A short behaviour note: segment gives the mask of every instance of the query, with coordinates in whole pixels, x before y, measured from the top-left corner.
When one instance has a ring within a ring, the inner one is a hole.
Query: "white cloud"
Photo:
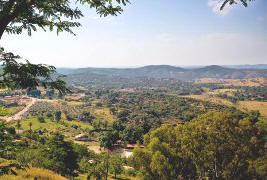
[[[220,10],[221,4],[222,6],[222,1],[216,0],[208,0],[208,5],[212,10],[214,13],[221,15],[227,15],[230,11],[232,8],[228,3],[223,10]]]

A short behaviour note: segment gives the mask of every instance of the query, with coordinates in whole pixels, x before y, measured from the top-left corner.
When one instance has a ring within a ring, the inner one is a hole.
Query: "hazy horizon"
[[[267,67],[267,63],[262,63],[264,64],[224,64],[220,65],[216,64],[198,65],[178,65],[162,64],[152,64],[140,66],[98,66],[100,67],[95,66],[91,66],[77,67],[67,67],[61,66],[63,67],[57,66],[55,67],[58,68],[65,69],[69,69],[86,68],[116,68],[120,69],[127,68],[139,68],[149,66],[169,66],[185,68],[195,68],[199,67],[214,66],[214,65],[217,66],[229,67],[230,66],[251,66],[262,65],[266,65]]]

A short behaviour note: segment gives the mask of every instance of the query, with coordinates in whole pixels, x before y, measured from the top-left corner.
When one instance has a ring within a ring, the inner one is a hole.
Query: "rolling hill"
[[[63,69],[59,68],[58,73],[67,75],[65,80],[70,84],[88,85],[97,84],[123,84],[127,85],[132,84],[139,86],[147,85],[148,80],[151,84],[151,82],[156,83],[159,81],[173,81],[174,84],[177,81],[189,81],[197,79],[207,78],[226,79],[239,79],[256,78],[260,77],[267,78],[267,69],[237,69],[214,65],[198,68],[193,69],[189,69],[178,67],[166,65],[151,65],[147,66],[138,68],[91,68],[69,69]]]

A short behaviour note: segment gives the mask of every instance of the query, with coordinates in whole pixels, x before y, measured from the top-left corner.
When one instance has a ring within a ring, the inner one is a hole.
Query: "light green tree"
[[[266,133],[266,120],[258,120],[259,116],[251,115],[239,120],[234,114],[227,112],[209,112],[183,125],[180,124],[175,127],[165,125],[151,132],[145,139],[147,146],[143,149],[135,149],[134,154],[130,161],[132,165],[142,174],[144,178],[153,179],[176,179],[180,178],[191,179],[205,178],[218,179],[244,179],[263,178],[267,173],[264,171],[266,158],[265,151],[265,141],[264,136]],[[156,162],[161,162],[160,164]]]
[[[110,172],[114,174],[115,176],[115,180],[117,177],[117,175],[122,173],[123,171],[123,166],[122,168],[123,162],[120,156],[115,154],[116,155],[112,155],[110,158]]]

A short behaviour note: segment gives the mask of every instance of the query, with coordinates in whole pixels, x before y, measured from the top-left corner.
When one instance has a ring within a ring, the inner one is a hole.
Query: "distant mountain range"
[[[124,78],[135,78],[139,77],[154,78],[170,78],[180,80],[190,80],[204,78],[230,79],[241,79],[261,77],[267,78],[267,69],[260,69],[267,65],[244,65],[234,66],[240,68],[232,68],[215,65],[208,66],[204,67],[190,69],[172,66],[166,65],[151,65],[147,66],[138,68],[83,68],[75,69],[61,68],[57,69],[58,73],[67,75],[67,79],[76,77],[83,78],[89,78],[92,76],[97,77],[96,75],[117,77]]]
[[[227,65],[223,67],[226,67],[240,69],[267,69],[267,64],[257,64],[253,65],[247,64],[243,64],[245,65]]]

